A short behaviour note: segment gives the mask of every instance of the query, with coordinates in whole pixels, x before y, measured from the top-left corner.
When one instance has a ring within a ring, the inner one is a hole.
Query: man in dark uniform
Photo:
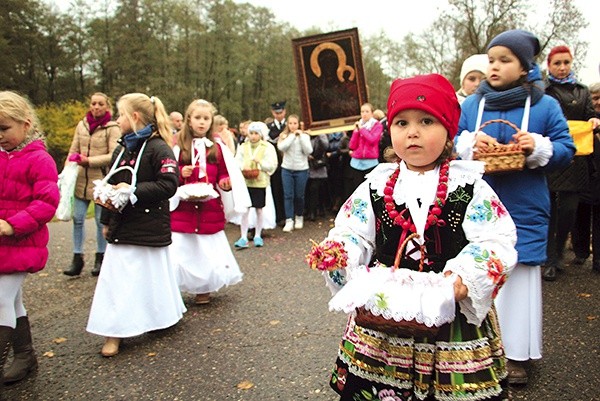
[[[278,167],[271,177],[271,181],[270,182],[275,206],[276,216],[276,220],[279,224],[285,221],[284,201],[283,194],[283,188],[281,178],[281,168],[282,156],[281,152],[277,151],[278,159]],[[268,124],[269,132],[269,136],[268,140],[277,148],[277,141],[280,134],[284,129],[286,124],[285,118],[286,114],[286,101],[284,100],[271,104],[271,110],[274,121]]]

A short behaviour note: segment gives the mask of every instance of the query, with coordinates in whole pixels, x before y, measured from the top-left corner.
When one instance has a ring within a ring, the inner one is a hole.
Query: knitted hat
[[[256,132],[260,134],[261,134],[262,139],[266,139],[267,136],[269,132],[269,129],[265,123],[258,121],[252,121],[248,126],[248,132]]]
[[[462,86],[464,80],[467,74],[473,71],[478,71],[485,75],[487,74],[487,67],[489,63],[487,54],[476,54],[471,56],[464,60],[460,73],[460,85]]]
[[[520,61],[525,70],[530,70],[535,62],[535,57],[540,53],[540,44],[538,38],[529,32],[522,30],[510,30],[502,33],[493,38],[487,48],[488,52],[492,47],[499,46],[503,46],[510,49]]]
[[[457,135],[460,112],[460,107],[453,87],[449,81],[441,75],[437,74],[429,74],[427,75],[420,75],[405,79],[398,79],[393,82],[390,89],[390,93],[387,104],[388,114],[388,122],[391,123],[396,114],[403,110],[412,109],[417,109],[428,113],[435,117],[447,130],[450,138],[453,139]]]

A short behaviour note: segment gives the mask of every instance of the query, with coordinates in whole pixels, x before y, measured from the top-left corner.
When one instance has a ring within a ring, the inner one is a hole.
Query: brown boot
[[[14,358],[12,364],[6,369],[3,379],[4,383],[14,383],[23,380],[31,372],[37,370],[38,364],[34,349],[32,345],[32,340],[29,321],[27,316],[17,318],[17,325],[13,332],[12,341],[12,346],[14,353]]]
[[[0,326],[0,400],[2,396],[3,369],[7,358],[10,347],[10,343],[14,330],[13,328],[6,326]]]
[[[527,373],[525,369],[526,362],[522,361],[516,361],[507,359],[506,370],[507,368],[508,375],[507,379],[509,384],[526,384],[528,380]]]
[[[198,305],[202,305],[210,303],[210,293],[205,293],[201,294],[197,294],[195,297],[195,304]]]

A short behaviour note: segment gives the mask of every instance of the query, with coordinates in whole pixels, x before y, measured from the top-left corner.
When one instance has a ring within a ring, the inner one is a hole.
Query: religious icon
[[[352,129],[353,125],[360,117],[360,106],[367,101],[367,94],[357,29],[353,29],[301,38],[293,40],[294,52],[303,119],[313,133],[325,133]]]

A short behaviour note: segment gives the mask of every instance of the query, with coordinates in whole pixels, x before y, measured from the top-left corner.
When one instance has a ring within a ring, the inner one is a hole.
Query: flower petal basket
[[[95,180],[93,193],[94,203],[114,212],[121,212],[125,207],[129,201],[131,193],[135,190],[136,182],[136,171],[132,168],[128,166],[122,166],[111,171],[101,180]],[[127,170],[132,173],[132,180],[129,188],[124,188],[116,189],[113,185],[108,183],[108,181],[116,172]]]
[[[435,337],[442,325],[453,321],[455,317],[454,276],[445,276],[441,273],[423,272],[424,252],[422,252],[420,271],[416,271],[399,267],[402,252],[410,240],[419,236],[411,233],[403,242],[397,252],[393,267],[374,266],[353,271],[351,278],[341,290],[330,300],[329,307],[333,311],[355,312],[354,319],[359,326],[393,335],[409,337]]]
[[[478,150],[474,152],[473,159],[485,162],[485,174],[497,174],[523,170],[525,166],[525,154],[518,144],[510,143],[508,144],[497,144],[493,147],[489,147],[484,150]],[[516,125],[509,121],[502,119],[494,119],[486,122],[481,125],[477,131],[481,131],[485,127],[494,123],[501,123],[509,126],[519,133],[520,129]]]
[[[260,170],[256,168],[257,169],[246,169],[242,170],[242,175],[243,173],[244,178],[249,179],[254,179],[258,178],[260,171]]]

